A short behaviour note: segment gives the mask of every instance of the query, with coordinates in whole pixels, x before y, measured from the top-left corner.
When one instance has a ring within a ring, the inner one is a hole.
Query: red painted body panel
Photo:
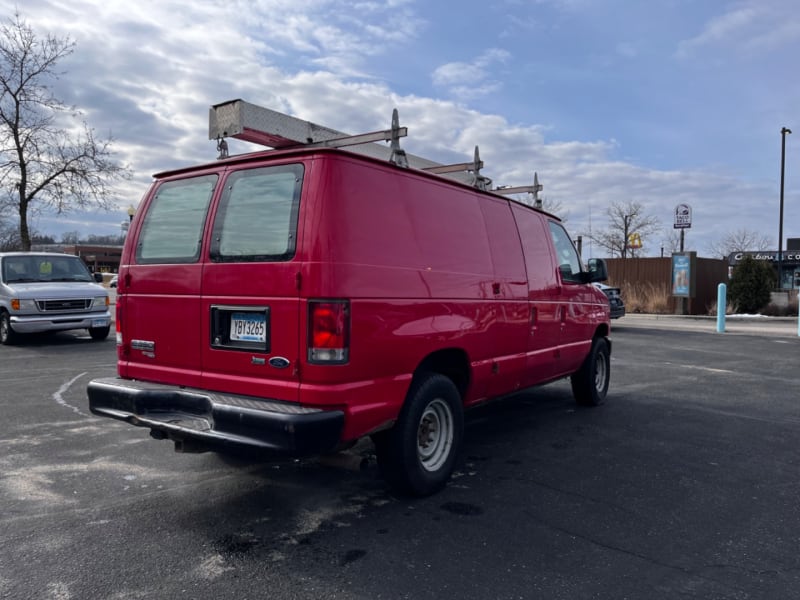
[[[146,196],[131,228],[122,259],[119,293],[120,317],[119,376],[345,411],[343,441],[354,439],[391,424],[398,414],[413,376],[423,362],[436,356],[464,374],[463,398],[465,406],[574,372],[588,352],[595,330],[608,324],[607,298],[593,286],[561,283],[553,255],[546,215],[513,202],[427,174],[402,169],[342,151],[308,150],[254,155],[205,168],[201,173],[218,172],[220,180],[210,204],[199,261],[192,264],[136,264],[135,251],[142,215],[146,215],[153,195]],[[304,173],[297,222],[297,245],[293,256],[280,262],[213,262],[209,252],[217,205],[229,171],[288,163],[303,163]],[[342,299],[349,301],[350,337],[349,355],[345,364],[311,364],[307,355],[309,300]],[[212,348],[210,311],[215,305],[269,308],[269,352]],[[155,343],[152,355],[131,345],[136,339]],[[196,175],[195,170],[167,174],[167,179]],[[287,360],[287,368],[276,368],[269,361],[276,358]]]

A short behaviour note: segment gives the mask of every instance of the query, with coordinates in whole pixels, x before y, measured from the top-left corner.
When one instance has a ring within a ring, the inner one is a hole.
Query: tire
[[[12,328],[10,322],[10,316],[8,312],[2,311],[0,314],[0,344],[5,345],[11,345],[17,343],[19,336]]]
[[[106,327],[89,328],[89,333],[92,339],[96,341],[101,341],[106,339],[110,331],[110,326],[104,326]]]
[[[604,403],[609,385],[610,379],[610,354],[608,342],[605,338],[599,337],[593,340],[592,346],[589,354],[580,368],[571,377],[573,396],[578,404],[588,406],[597,406]]]
[[[427,374],[416,377],[409,390],[404,406],[393,428],[373,437],[375,444],[379,467],[390,488],[399,495],[428,496],[443,488],[453,472],[463,437],[463,411],[460,394],[451,379],[439,374]]]

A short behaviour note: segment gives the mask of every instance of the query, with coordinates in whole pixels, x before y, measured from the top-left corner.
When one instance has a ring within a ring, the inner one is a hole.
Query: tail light
[[[123,343],[122,330],[121,323],[123,314],[122,301],[118,296],[115,308],[115,324],[116,342],[117,346],[121,346]]]
[[[339,364],[346,363],[349,359],[350,316],[349,301],[345,300],[309,301],[308,324],[308,362],[319,364]]]

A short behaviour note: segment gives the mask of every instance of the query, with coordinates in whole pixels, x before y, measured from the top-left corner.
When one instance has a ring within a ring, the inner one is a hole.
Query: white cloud
[[[739,7],[711,20],[700,34],[691,39],[680,41],[676,55],[680,58],[685,58],[691,55],[694,50],[701,47],[727,41],[740,36],[743,30],[749,28],[758,16],[758,11],[751,7]]]
[[[676,58],[687,59],[705,51],[718,49],[730,51],[766,51],[800,41],[800,18],[795,4],[781,0],[749,0],[737,4],[726,12],[709,20],[701,32],[693,37],[679,42],[675,54]]]
[[[88,233],[117,233],[129,204],[137,205],[154,172],[215,159],[215,142],[207,140],[207,117],[209,105],[237,97],[354,134],[388,127],[392,108],[397,107],[410,136],[401,142],[409,152],[443,162],[470,161],[475,145],[479,145],[487,176],[497,185],[531,184],[535,170],[545,187],[543,196],[561,203],[569,213],[569,228],[576,234],[604,223],[604,211],[613,199],[636,199],[669,224],[674,205],[683,201],[694,207],[695,224],[687,239],[708,239],[749,223],[771,227],[773,218],[764,216],[775,197],[773,182],[748,183],[724,172],[657,170],[618,160],[632,150],[614,139],[552,139],[553,129],[524,117],[520,122],[470,109],[465,101],[500,89],[502,78],[497,72],[513,57],[505,49],[491,48],[473,58],[441,65],[433,74],[434,85],[448,92],[448,99],[435,98],[417,88],[401,94],[390,73],[398,58],[391,53],[392,47],[408,53],[413,46],[409,41],[423,22],[412,1],[362,2],[344,12],[345,0],[263,0],[259,2],[203,2],[187,11],[185,3],[144,1],[134,4],[117,0],[98,3],[82,0],[51,5],[43,0],[25,0],[24,13],[40,31],[72,35],[78,44],[76,54],[61,65],[69,72],[58,82],[57,93],[82,108],[100,136],[113,132],[121,159],[132,167],[136,178],[120,190],[118,214],[80,213],[50,221],[42,214],[37,225],[43,233],[81,229]],[[706,32],[686,42],[685,52],[696,52],[704,45],[723,42],[740,30],[748,20],[733,16],[710,23]],[[369,72],[365,59],[373,53],[386,53],[385,73]],[[800,203],[787,185],[787,207]],[[625,56],[634,50],[622,42],[616,49]],[[232,142],[233,153],[250,147]],[[0,7],[13,11],[11,2],[0,0]]]
[[[435,86],[447,89],[452,96],[464,100],[479,97],[493,92],[500,88],[502,83],[492,76],[491,68],[498,64],[506,63],[511,57],[510,53],[502,49],[489,48],[471,62],[452,62],[437,67],[432,74],[432,80]]]

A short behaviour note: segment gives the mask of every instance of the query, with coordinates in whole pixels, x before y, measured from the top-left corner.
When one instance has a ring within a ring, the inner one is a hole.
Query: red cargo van
[[[250,447],[272,454],[296,456],[334,452],[372,435],[381,471],[395,491],[420,495],[433,493],[447,483],[461,446],[464,410],[483,401],[568,376],[578,403],[599,405],[606,396],[610,376],[609,307],[606,297],[590,283],[605,279],[605,262],[591,259],[586,271],[567,233],[555,217],[499,195],[427,173],[338,149],[302,147],[241,155],[199,167],[159,174],[143,201],[128,234],[120,266],[116,310],[118,377],[91,380],[88,389],[91,412],[149,428],[154,438],[173,440],[178,451]]]

